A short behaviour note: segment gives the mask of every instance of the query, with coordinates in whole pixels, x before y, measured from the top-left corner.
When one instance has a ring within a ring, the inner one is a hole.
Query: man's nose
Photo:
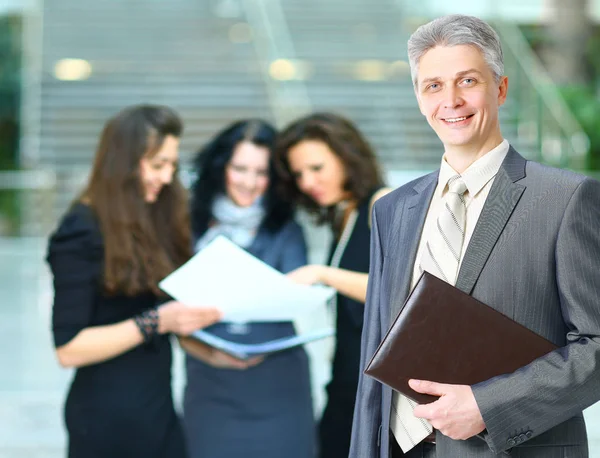
[[[461,106],[463,102],[460,91],[459,89],[453,86],[448,86],[444,91],[444,99],[443,103],[445,108],[450,108],[452,109]]]

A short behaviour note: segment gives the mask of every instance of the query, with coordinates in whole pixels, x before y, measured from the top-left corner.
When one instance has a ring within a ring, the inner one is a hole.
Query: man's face
[[[498,84],[478,48],[474,46],[460,45],[451,47],[441,46],[433,48],[423,55],[419,63],[416,92],[420,110],[445,146],[447,150],[457,150],[472,153],[484,153],[496,147],[499,134],[498,109],[505,102],[508,84],[507,78],[503,77]]]

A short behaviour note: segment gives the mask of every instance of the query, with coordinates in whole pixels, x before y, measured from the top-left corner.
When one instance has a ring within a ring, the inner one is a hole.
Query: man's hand
[[[440,397],[437,401],[427,404],[417,406],[414,410],[414,415],[427,420],[444,435],[456,440],[465,440],[478,434],[486,428],[482,417],[470,386],[445,384],[428,381],[422,381],[411,379],[408,385],[415,391]]]

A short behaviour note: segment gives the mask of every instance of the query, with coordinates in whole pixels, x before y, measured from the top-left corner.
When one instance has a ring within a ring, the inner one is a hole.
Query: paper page
[[[219,236],[182,266],[159,283],[160,288],[177,300],[191,306],[217,307],[224,314],[223,321],[291,321],[300,315],[308,313],[324,305],[333,295],[335,291],[330,287],[300,285],[293,282],[275,269],[261,261],[236,245],[223,236]]]

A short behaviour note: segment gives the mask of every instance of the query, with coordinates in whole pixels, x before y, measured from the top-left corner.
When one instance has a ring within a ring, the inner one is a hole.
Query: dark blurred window
[[[22,51],[21,41],[22,31],[22,18],[17,15],[0,15],[0,171],[17,169],[18,165],[19,117]],[[17,191],[13,189],[3,189],[0,183],[0,235],[14,234],[18,218]]]
[[[0,169],[11,169],[16,166],[17,158],[20,88],[21,62],[21,37],[22,21],[20,16],[10,15],[12,16],[0,16]]]

